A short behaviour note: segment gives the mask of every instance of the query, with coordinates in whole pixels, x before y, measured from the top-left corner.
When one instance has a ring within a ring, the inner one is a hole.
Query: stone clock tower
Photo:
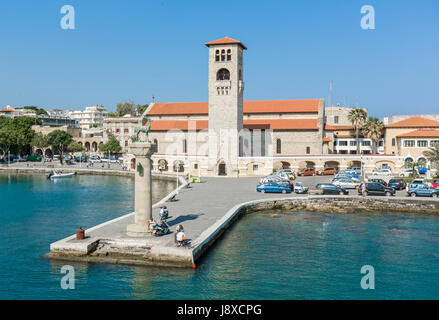
[[[248,49],[239,41],[226,37],[225,38],[206,43],[209,48],[209,78],[208,82],[209,96],[209,126],[209,156],[208,167],[209,175],[217,175],[238,176],[238,161],[239,153],[241,148],[240,144],[239,133],[243,126],[243,93],[244,89],[243,74],[243,51]]]

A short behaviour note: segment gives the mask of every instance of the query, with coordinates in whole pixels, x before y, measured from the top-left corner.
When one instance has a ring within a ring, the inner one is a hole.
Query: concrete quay
[[[203,178],[201,183],[191,184],[188,188],[185,184],[153,206],[153,217],[158,218],[160,207],[165,204],[169,207],[170,217],[168,222],[173,232],[178,224],[183,224],[186,234],[191,240],[191,248],[179,248],[174,245],[174,233],[159,237],[147,236],[143,238],[129,237],[126,232],[126,227],[134,222],[134,212],[86,230],[87,240],[77,241],[73,235],[50,245],[50,252],[47,256],[54,259],[73,260],[125,264],[193,267],[196,262],[233,222],[243,214],[260,211],[275,210],[295,211],[299,210],[326,211],[344,213],[354,213],[359,210],[374,211],[390,211],[439,214],[439,200],[427,198],[389,197],[371,196],[364,198],[356,195],[356,189],[348,196],[315,196],[288,194],[265,194],[257,193],[255,188],[259,178]],[[318,181],[326,181],[329,177],[302,177],[298,179],[310,187]],[[167,201],[177,193],[175,201]]]

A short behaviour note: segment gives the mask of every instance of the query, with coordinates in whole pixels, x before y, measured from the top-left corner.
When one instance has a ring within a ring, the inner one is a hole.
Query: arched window
[[[218,50],[216,50],[215,56],[215,60],[216,62],[220,61],[220,51]]]
[[[231,51],[229,48],[227,51],[227,61],[231,61]]]
[[[183,153],[187,153],[187,141],[185,138],[183,141]]]
[[[221,60],[222,62],[226,61],[226,54],[224,48],[221,52]]]
[[[217,73],[217,80],[230,80],[230,73],[227,69],[224,68],[220,69]]]
[[[158,153],[158,146],[159,148],[158,144],[158,140],[156,139],[154,139],[154,144],[156,145],[156,149]]]
[[[276,152],[277,154],[281,154],[281,139],[277,139],[276,142]]]
[[[310,146],[306,147],[306,154],[310,154],[310,147],[308,147]]]

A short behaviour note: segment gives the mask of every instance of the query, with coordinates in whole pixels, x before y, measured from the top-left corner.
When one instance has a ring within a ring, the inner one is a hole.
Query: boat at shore
[[[56,179],[65,178],[69,178],[75,175],[75,173],[74,172],[70,173],[59,173],[54,170],[47,176],[47,178],[52,180]]]

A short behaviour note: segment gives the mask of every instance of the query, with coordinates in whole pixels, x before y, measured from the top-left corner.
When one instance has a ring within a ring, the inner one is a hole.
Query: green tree
[[[116,107],[116,113],[118,117],[122,117],[128,114],[132,115],[133,117],[136,113],[136,109],[133,103],[129,101],[122,103],[118,103]]]
[[[417,175],[417,167],[424,167],[426,164],[425,160],[420,160],[418,161],[406,161],[405,163],[405,167],[409,169],[412,169],[412,174],[411,174],[414,179]]]
[[[137,115],[140,116],[145,112],[148,107],[148,104],[143,105],[137,104],[136,107]]]
[[[359,108],[355,108],[349,111],[348,117],[349,121],[351,121],[353,127],[356,133],[356,138],[357,154],[361,154],[360,153],[359,134],[361,129],[362,129],[367,119],[367,113],[368,112],[363,109]]]
[[[377,148],[377,144],[379,140],[382,136],[384,132],[384,123],[377,118],[375,117],[369,117],[369,118],[365,125],[364,126],[362,131],[364,135],[371,139],[373,143],[373,151],[374,151],[376,155],[378,152]]]
[[[73,141],[68,145],[67,151],[72,153],[81,152],[85,150],[85,149],[80,143]]]
[[[69,146],[72,141],[72,136],[68,133],[66,131],[58,130],[54,130],[54,131],[50,133],[47,135],[48,139],[48,142],[52,147],[54,154],[58,153],[60,155],[60,159],[61,165],[63,162],[63,157],[64,153],[68,151]]]
[[[99,145],[99,150],[102,152],[106,153],[115,154],[119,153],[122,149],[119,142],[114,135],[114,134],[107,130],[108,141],[106,143],[102,144]]]
[[[49,144],[47,136],[46,136],[41,133],[36,133],[33,138],[31,142],[31,146],[35,148],[43,150],[45,148],[49,146]],[[45,159],[44,156],[43,159]]]
[[[35,124],[35,120],[29,117],[22,116],[14,118],[0,117],[0,150],[3,158],[9,151],[14,154],[25,153],[29,153],[31,146],[31,142],[34,136],[35,132],[30,128]]]
[[[35,111],[36,115],[48,115],[48,113],[42,108],[40,108],[36,106],[25,106],[22,108],[16,108],[19,109],[24,109],[31,110]]]

